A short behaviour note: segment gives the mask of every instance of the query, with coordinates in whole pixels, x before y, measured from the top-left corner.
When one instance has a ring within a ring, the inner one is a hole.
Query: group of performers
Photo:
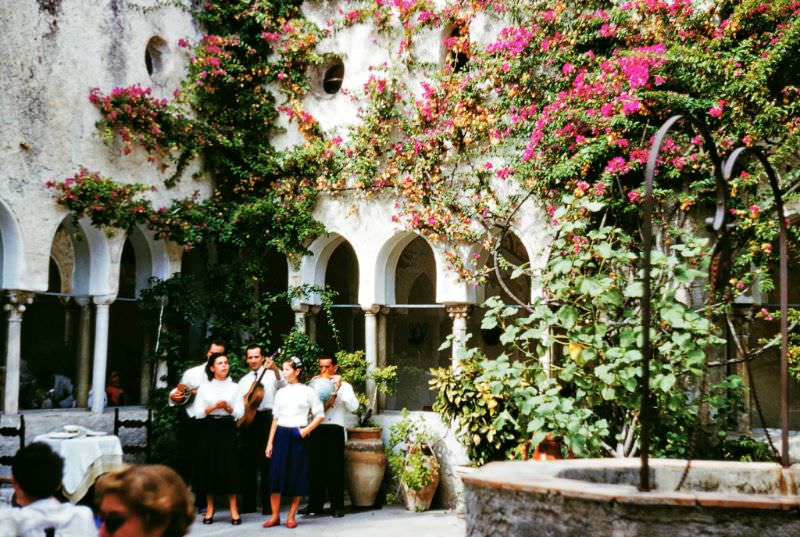
[[[327,494],[334,518],[343,516],[345,426],[349,414],[357,410],[359,404],[351,385],[340,378],[336,357],[321,356],[319,360],[319,376],[331,379],[335,388],[332,396],[323,403],[315,390],[300,381],[304,373],[301,360],[293,356],[283,362],[280,369],[259,345],[249,345],[246,350],[246,361],[249,371],[236,384],[230,377],[230,365],[223,341],[212,341],[208,349],[206,363],[186,370],[179,385],[170,392],[170,403],[186,405],[178,434],[182,441],[190,444],[183,451],[182,472],[191,482],[199,509],[205,504],[204,524],[214,523],[215,496],[227,496],[233,525],[241,524],[240,512],[256,512],[258,492],[260,488],[263,514],[272,514],[263,527],[279,526],[281,496],[291,497],[291,503],[286,526],[294,529],[301,497],[308,496],[310,501],[301,514],[322,514]],[[237,428],[240,432],[240,443],[237,449]],[[236,495],[241,494],[241,507]]]

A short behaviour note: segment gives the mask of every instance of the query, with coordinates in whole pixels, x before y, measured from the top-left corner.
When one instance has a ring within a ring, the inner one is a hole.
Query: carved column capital
[[[8,301],[4,306],[5,311],[8,311],[11,316],[19,316],[26,310],[26,306],[32,303],[34,298],[34,293],[29,291],[15,290],[7,290]]]
[[[471,313],[473,305],[464,303],[460,303],[458,304],[449,304],[445,307],[448,314],[451,319],[467,319]]]
[[[388,315],[391,312],[392,308],[388,306],[380,306],[380,311],[378,312],[384,315]]]
[[[95,306],[109,306],[117,299],[116,295],[99,295],[91,297]]]
[[[73,296],[72,298],[79,307],[83,308],[89,305],[91,301],[91,297],[89,296]]]
[[[381,310],[382,306],[377,304],[371,304],[373,305],[366,306],[362,306],[362,310],[365,314],[370,315],[374,315],[378,314]]]
[[[291,306],[292,311],[296,313],[308,313],[310,308],[310,305],[305,303],[292,303]]]

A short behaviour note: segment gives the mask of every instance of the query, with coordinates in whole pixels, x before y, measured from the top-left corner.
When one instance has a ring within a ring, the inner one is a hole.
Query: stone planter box
[[[472,473],[463,475],[466,497],[467,537],[536,535],[544,537],[597,535],[662,537],[680,535],[759,537],[800,535],[800,497],[797,490],[800,479],[800,464],[785,470],[776,464],[705,461],[694,461],[687,480],[679,493],[674,490],[682,475],[686,461],[674,460],[651,460],[651,478],[656,490],[645,492],[638,491],[639,459],[586,459],[542,462],[507,462],[491,463]]]

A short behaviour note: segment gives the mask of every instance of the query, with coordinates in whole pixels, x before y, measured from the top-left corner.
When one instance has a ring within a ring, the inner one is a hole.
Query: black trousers
[[[309,506],[313,511],[320,512],[326,500],[326,492],[333,510],[340,510],[344,508],[344,462],[345,432],[342,426],[331,424],[321,424],[309,436],[310,464],[309,472],[310,488]]]
[[[257,510],[257,494],[261,492],[262,504],[262,512],[270,512],[268,491],[269,461],[266,457],[265,452],[272,420],[271,410],[265,410],[256,413],[254,420],[249,427],[242,428],[241,433],[240,464],[241,472],[240,483],[242,494],[240,508],[242,512],[252,512]]]

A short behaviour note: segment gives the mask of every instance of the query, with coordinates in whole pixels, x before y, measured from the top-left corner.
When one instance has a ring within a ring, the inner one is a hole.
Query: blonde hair
[[[193,498],[182,478],[172,469],[163,465],[130,465],[108,473],[99,480],[96,487],[96,495],[98,506],[105,495],[114,495],[132,512],[140,517],[146,530],[164,527],[163,537],[180,537],[185,535],[194,519],[194,503]]]

